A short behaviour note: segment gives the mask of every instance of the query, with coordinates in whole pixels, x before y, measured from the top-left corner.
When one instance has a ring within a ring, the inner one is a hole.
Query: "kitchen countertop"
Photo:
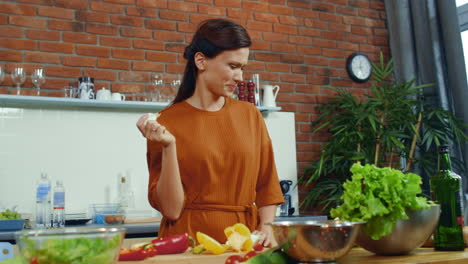
[[[408,264],[464,264],[468,263],[468,250],[462,251],[434,251],[433,248],[420,248],[413,250],[410,254],[401,256],[379,256],[372,253],[361,248],[355,247],[348,254],[341,258],[335,263],[340,264],[387,264],[391,263]],[[228,256],[240,253],[225,253],[218,255],[213,255],[208,253],[204,254],[195,255],[188,251],[182,254],[164,255],[159,255],[142,261],[134,262],[119,262],[117,263],[136,264],[219,264],[225,263]],[[125,239],[123,245],[125,247],[129,247],[130,245],[151,240],[150,238],[146,239]]]
[[[132,221],[132,223],[127,223],[120,226],[126,228],[126,238],[151,237],[156,236],[158,231],[159,231],[160,221],[155,220],[150,222],[146,221]],[[277,220],[287,221],[294,220],[302,220],[306,221],[311,220],[326,219],[326,216],[281,216],[274,219]],[[0,232],[0,241],[14,242],[14,235],[15,231],[9,231],[5,232]],[[85,226],[98,226],[96,225],[89,224]],[[68,227],[79,227],[78,225]]]
[[[156,236],[160,226],[160,222],[146,222],[142,223],[131,223],[119,225],[114,226],[124,227],[126,230],[126,237],[128,238],[143,237],[147,237]],[[14,236],[15,231],[8,231],[6,232],[0,232],[0,241],[14,242],[15,239]],[[104,226],[102,225],[98,225],[88,224],[89,227],[96,226]],[[72,226],[66,226],[69,227],[80,227],[77,225]]]

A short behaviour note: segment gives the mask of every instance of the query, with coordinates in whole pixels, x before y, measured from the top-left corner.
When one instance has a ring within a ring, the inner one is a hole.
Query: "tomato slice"
[[[243,258],[243,261],[246,261],[251,258],[257,255],[257,252],[255,251],[251,251],[247,253],[246,253]]]
[[[239,255],[232,255],[230,256],[226,259],[225,264],[238,264],[242,262],[243,262],[243,257]]]
[[[253,247],[253,251],[254,250],[258,252],[263,251],[264,248],[262,244],[259,243],[257,244]]]

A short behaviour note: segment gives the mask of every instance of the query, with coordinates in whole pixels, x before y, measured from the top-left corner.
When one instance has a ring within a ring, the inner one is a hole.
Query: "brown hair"
[[[194,55],[198,52],[202,52],[207,58],[213,58],[222,52],[228,50],[233,50],[251,46],[251,40],[249,35],[244,27],[237,23],[226,19],[211,19],[201,22],[190,44],[185,48],[184,57],[187,61],[183,77],[177,94],[173,102],[174,103],[180,102],[192,96],[195,90],[195,85],[197,77],[198,69],[195,64],[194,59]]]

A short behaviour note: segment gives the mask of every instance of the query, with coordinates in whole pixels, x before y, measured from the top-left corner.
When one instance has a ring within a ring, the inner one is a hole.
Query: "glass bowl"
[[[27,263],[67,264],[71,263],[106,264],[110,264],[117,261],[122,241],[125,235],[125,229],[113,227],[68,227],[70,228],[25,230],[15,233],[16,242],[18,246],[20,254]]]

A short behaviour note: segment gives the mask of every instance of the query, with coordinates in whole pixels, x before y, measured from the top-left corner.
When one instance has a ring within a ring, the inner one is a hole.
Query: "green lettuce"
[[[39,248],[36,248],[35,243],[27,237],[22,239],[22,242],[24,246],[21,251],[26,260],[36,259],[37,263],[58,264],[76,264],[80,263],[93,264],[108,264],[113,263],[121,243],[122,236],[119,234],[109,240],[102,238],[83,238],[61,239],[55,239],[51,238],[46,240]]]
[[[347,180],[343,185],[344,191],[341,197],[342,205],[329,211],[332,217],[347,221],[352,221],[365,222],[364,231],[368,236],[375,240],[391,233],[397,221],[407,219],[406,209],[418,210],[428,208],[432,203],[425,198],[419,196],[422,192],[420,185],[422,181],[419,175],[412,173],[403,173],[402,171],[388,167],[384,168],[378,168],[373,165],[367,164],[363,166],[356,162],[350,169],[352,173],[351,180]]]

